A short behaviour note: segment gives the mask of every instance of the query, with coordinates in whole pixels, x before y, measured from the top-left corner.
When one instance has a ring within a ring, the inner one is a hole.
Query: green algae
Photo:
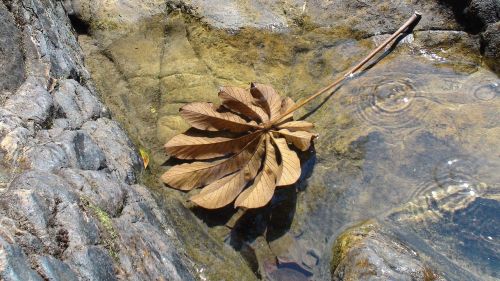
[[[94,204],[88,199],[84,197],[81,197],[80,200],[85,208],[89,210],[93,217],[96,218],[99,223],[99,227],[101,230],[101,236],[103,246],[107,249],[110,256],[117,262],[119,258],[119,251],[116,243],[116,239],[118,239],[118,235],[113,225],[112,219],[109,214],[98,206]]]
[[[335,272],[335,270],[343,259],[347,256],[348,251],[356,244],[369,234],[368,233],[375,229],[377,227],[373,221],[365,221],[351,227],[347,229],[339,236],[337,238],[332,248],[333,255],[330,263],[331,272]]]

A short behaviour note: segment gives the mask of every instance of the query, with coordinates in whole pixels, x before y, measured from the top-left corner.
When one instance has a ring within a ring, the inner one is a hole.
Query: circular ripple
[[[454,158],[450,158],[440,163],[434,168],[432,178],[420,185],[413,194],[413,198],[423,196],[427,196],[433,193],[446,193],[452,190],[458,189],[475,192],[479,185],[479,181],[475,177],[478,172],[478,162],[472,159],[465,157],[458,157]],[[454,187],[454,189],[450,189],[450,187]]]
[[[391,129],[415,127],[419,125],[419,121],[426,112],[426,108],[423,104],[424,100],[418,97],[418,93],[413,81],[409,79],[403,79],[395,80],[384,78],[380,78],[379,80],[371,81],[371,85],[359,87],[354,90],[357,105],[356,112],[359,118],[375,126]]]
[[[477,86],[473,91],[474,95],[477,99],[486,101],[494,99],[496,96],[500,94],[500,85],[496,82],[489,82],[489,83]]]
[[[489,189],[487,185],[478,181],[475,176],[479,168],[478,162],[472,159],[464,158],[451,158],[437,165],[434,170],[433,175],[429,179],[418,186],[414,192],[409,202],[399,211],[391,215],[393,219],[401,221],[409,221],[416,222],[419,230],[424,231],[428,230],[433,231],[435,222],[442,221],[443,217],[453,214],[465,208],[475,201],[478,197],[482,197]]]

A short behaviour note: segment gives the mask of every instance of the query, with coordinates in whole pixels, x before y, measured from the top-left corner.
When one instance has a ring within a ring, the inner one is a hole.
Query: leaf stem
[[[332,89],[359,70],[379,52],[389,44],[393,40],[414,23],[422,17],[418,12],[415,12],[401,27],[388,38],[380,45],[371,52],[361,61],[356,65],[346,72],[343,76],[339,78],[329,85],[321,89],[307,98],[303,100],[298,102],[283,114],[276,119],[270,122],[271,124],[275,124],[282,120],[286,116],[302,107],[309,102],[324,93]]]

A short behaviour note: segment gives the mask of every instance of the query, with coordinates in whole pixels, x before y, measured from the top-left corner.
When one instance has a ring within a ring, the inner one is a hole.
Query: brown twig
[[[415,23],[422,16],[416,11],[402,26],[380,45],[369,54],[361,61],[353,67],[342,76],[329,85],[321,89],[307,98],[303,100],[298,102],[283,114],[276,119],[271,121],[270,124],[275,124],[282,120],[291,113],[297,110],[302,107],[309,102],[320,95],[332,89],[359,70],[379,52],[389,44],[393,40],[406,30],[409,27]]]

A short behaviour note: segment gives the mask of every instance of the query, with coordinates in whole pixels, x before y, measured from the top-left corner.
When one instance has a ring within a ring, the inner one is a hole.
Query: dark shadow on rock
[[[487,25],[498,21],[500,5],[497,0],[440,0],[441,3],[451,8],[454,14],[456,20],[468,33],[476,34],[484,31]]]
[[[78,17],[77,15],[73,14],[68,14],[68,17],[73,27],[78,35],[86,35],[90,34],[90,26],[88,22],[86,22]]]
[[[212,210],[208,210],[197,206],[190,208],[194,215],[207,224],[208,227],[221,226],[226,225],[233,216],[237,211],[232,204],[231,204],[221,208]]]

